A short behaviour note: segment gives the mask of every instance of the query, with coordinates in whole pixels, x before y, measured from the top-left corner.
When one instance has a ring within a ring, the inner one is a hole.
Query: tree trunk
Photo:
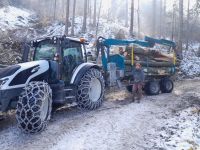
[[[179,20],[178,35],[178,51],[177,52],[181,60],[182,58],[182,52],[183,38],[183,0],[179,0]]]
[[[155,37],[156,33],[156,9],[157,11],[156,4],[156,0],[153,0],[153,13],[152,26],[152,36]]]
[[[73,11],[72,18],[72,22],[71,35],[74,36],[74,32],[75,20],[76,6],[76,0],[74,0],[73,5]]]
[[[68,36],[69,20],[69,10],[70,4],[70,0],[67,0],[66,9],[66,17],[65,30],[65,35]]]
[[[117,11],[119,7],[117,4],[119,4],[117,2],[119,1],[115,0],[111,0],[111,17],[112,21],[115,21],[116,20],[116,16],[118,11]]]
[[[138,36],[140,39],[140,0],[138,0],[138,9],[137,13],[138,17],[137,16],[138,26]]]
[[[166,0],[164,0],[164,2],[163,6],[164,4],[163,9],[163,30],[162,28],[163,32],[163,37],[167,36],[166,35],[166,26],[167,28],[166,23],[166,16],[167,18],[166,11]]]
[[[95,28],[96,24],[96,6],[97,0],[94,0],[94,8],[93,21],[93,25]]]
[[[140,61],[136,61],[139,63],[144,67],[148,67],[146,66],[151,67],[172,67],[173,65],[173,63],[171,62],[163,62],[165,61],[161,62],[154,62]],[[131,60],[125,60],[125,64],[127,65],[131,65]]]
[[[189,26],[190,12],[190,0],[188,0],[188,4],[187,13],[187,35],[186,39],[187,37],[186,44],[186,50],[188,50],[189,46],[189,32],[190,34],[189,30]]]
[[[125,6],[126,4],[125,8],[126,6],[125,10],[126,8],[125,13],[125,17],[126,15],[125,22],[125,26],[128,27],[128,9],[129,3],[128,5],[128,0],[126,0]]]
[[[176,19],[175,12],[176,14],[175,10],[176,12],[175,8],[176,10],[176,6],[177,5],[173,4],[173,8],[172,21],[172,29],[171,40],[174,41],[174,36],[175,26],[176,28],[175,23],[175,17]]]
[[[66,12],[65,14],[66,8],[66,4],[65,0],[62,0],[62,20],[65,20],[65,16]]]
[[[85,33],[86,32],[87,20],[87,6],[88,0],[84,0],[84,14],[83,19],[82,32]]]
[[[88,13],[90,22],[90,26],[92,23],[92,11],[91,0],[88,0]]]
[[[134,22],[134,0],[131,0],[131,12],[130,25],[130,35],[133,36],[133,32]]]
[[[160,0],[160,17],[159,22],[160,20],[159,25],[159,35],[161,39],[163,32],[163,0]]]
[[[98,33],[99,23],[101,12],[102,4],[102,0],[101,0],[99,8],[98,17],[98,19],[96,29],[96,39],[98,37]]]
[[[54,17],[53,15],[54,22],[56,19],[56,10],[57,4],[57,0],[54,0]]]

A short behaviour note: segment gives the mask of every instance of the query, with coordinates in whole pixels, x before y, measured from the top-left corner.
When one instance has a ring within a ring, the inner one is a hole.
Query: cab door
[[[82,47],[81,43],[71,42],[70,43],[67,47],[63,47],[62,49],[63,61],[62,73],[63,72],[62,78],[65,82],[66,83],[68,84],[70,82],[74,69],[81,64],[84,63]]]

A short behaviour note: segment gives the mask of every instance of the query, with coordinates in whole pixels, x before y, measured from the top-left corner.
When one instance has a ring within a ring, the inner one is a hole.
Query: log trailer
[[[145,75],[146,80],[144,90],[148,95],[158,95],[160,92],[165,93],[171,93],[173,89],[173,81],[169,78],[174,75],[176,71],[176,56],[175,52],[176,44],[172,41],[167,40],[163,39],[156,39],[146,36],[144,40],[126,40],[110,39],[106,39],[102,37],[99,37],[97,43],[97,57],[101,56],[102,61],[102,65],[104,72],[107,72],[107,76],[114,73],[110,73],[110,64],[115,64],[117,69],[116,74],[116,78],[122,80],[120,81],[131,80],[132,78],[132,72],[134,68],[134,63],[138,62],[142,65]],[[125,56],[118,54],[111,55],[111,46],[125,46],[125,52],[128,54]],[[157,44],[168,47],[167,55],[157,51],[153,50],[148,50],[152,48]],[[130,84],[127,88],[130,91],[132,91]],[[112,80],[114,76],[112,74],[109,80]]]

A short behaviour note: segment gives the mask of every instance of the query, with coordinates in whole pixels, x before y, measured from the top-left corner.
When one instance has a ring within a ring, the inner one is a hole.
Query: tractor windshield
[[[39,44],[38,48],[37,46],[35,50],[34,60],[53,60],[54,56],[56,52],[56,46],[52,44],[46,43],[47,44],[42,43],[44,44]]]

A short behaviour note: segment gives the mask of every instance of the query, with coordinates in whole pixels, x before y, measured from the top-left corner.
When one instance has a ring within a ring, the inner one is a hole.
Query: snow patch
[[[183,59],[180,66],[181,71],[187,76],[192,77],[196,76],[200,76],[200,58],[199,56],[198,58],[196,53],[198,53],[194,50],[189,50],[184,52],[183,53]]]
[[[0,30],[5,31],[9,29],[9,30],[16,29],[20,27],[30,26],[29,25],[30,21],[32,20],[31,15],[33,15],[33,12],[29,11],[29,10],[17,8],[12,6],[7,6],[9,7],[4,7],[0,9],[0,25],[1,29]]]
[[[166,129],[160,134],[164,137],[167,147],[167,149],[175,150],[179,150],[181,149],[185,150],[193,148],[200,148],[200,126],[199,121],[200,119],[198,113],[194,113],[194,111],[197,109],[195,108],[189,108],[187,109],[177,113],[175,117],[168,119],[166,124],[165,127]]]

